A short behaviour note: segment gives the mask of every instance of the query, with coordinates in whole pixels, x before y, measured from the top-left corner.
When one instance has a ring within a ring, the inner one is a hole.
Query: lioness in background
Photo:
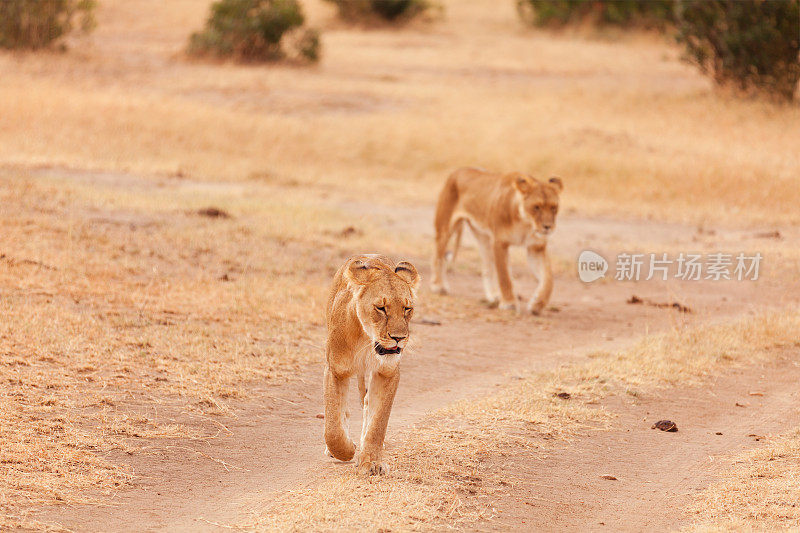
[[[552,272],[547,250],[547,236],[554,230],[559,201],[559,194],[564,187],[560,178],[553,177],[544,183],[522,173],[498,174],[475,168],[462,168],[451,174],[439,196],[435,219],[436,247],[433,263],[432,289],[445,295],[448,291],[445,275],[445,258],[451,235],[457,235],[452,259],[456,254],[464,224],[468,225],[477,239],[482,260],[482,276],[486,298],[490,304],[496,304],[505,309],[516,309],[516,304],[508,263],[508,250],[511,245],[526,246],[531,267],[539,285],[527,305],[527,311],[538,315],[549,301],[553,285]]]
[[[396,265],[387,257],[376,255],[362,255],[350,258],[335,275],[326,311],[328,333],[324,382],[325,420],[325,439],[328,454],[346,462],[355,456],[356,446],[347,433],[349,413],[346,407],[346,397],[351,376],[357,376],[363,411],[363,420],[357,465],[358,471],[373,474],[384,474],[389,470],[382,460],[383,446],[387,425],[399,379],[399,365],[402,351],[408,342],[410,321],[413,314],[416,289],[420,279],[415,267],[404,260]]]

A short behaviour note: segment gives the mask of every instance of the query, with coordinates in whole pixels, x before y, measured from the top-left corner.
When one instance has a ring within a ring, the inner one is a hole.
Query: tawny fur
[[[560,178],[554,177],[543,183],[523,173],[499,174],[476,168],[462,168],[452,173],[448,178],[439,196],[435,218],[436,246],[433,261],[433,274],[432,287],[435,292],[447,293],[446,261],[450,239],[455,235],[456,244],[451,257],[455,257],[463,226],[469,226],[478,242],[482,260],[482,275],[486,300],[492,305],[497,304],[502,308],[513,309],[517,308],[508,262],[508,250],[511,245],[526,246],[530,265],[539,284],[527,305],[527,312],[539,314],[549,301],[553,285],[552,269],[547,251],[547,237],[555,227],[559,203],[559,195],[563,188]]]
[[[420,278],[414,266],[407,262],[401,262],[396,265],[387,257],[375,255],[363,255],[350,258],[336,273],[326,308],[328,335],[326,346],[326,364],[324,382],[325,422],[325,439],[328,453],[339,460],[350,461],[358,450],[357,469],[370,474],[383,474],[389,470],[383,460],[383,444],[390,414],[399,379],[399,367],[402,351],[407,345],[416,292]],[[349,413],[346,407],[346,398],[350,380],[353,376],[357,377],[362,406],[364,412],[360,444],[358,448],[347,434]],[[390,351],[401,348],[400,353],[379,354],[378,349]]]

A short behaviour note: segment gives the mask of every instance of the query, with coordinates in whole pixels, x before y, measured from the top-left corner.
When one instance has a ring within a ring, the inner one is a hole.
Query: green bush
[[[189,52],[193,54],[211,54],[219,56],[228,56],[243,60],[275,60],[287,57],[287,51],[283,45],[284,41],[291,41],[292,45],[289,52],[311,61],[318,61],[320,53],[320,44],[319,35],[316,30],[303,28],[305,18],[298,0],[219,0],[211,6],[211,14],[203,31],[192,34],[189,45]]]
[[[18,48],[37,49],[53,45],[76,28],[88,33],[94,26],[93,10],[95,6],[94,0],[0,0],[0,48]]]
[[[325,0],[336,5],[340,18],[353,22],[365,22],[376,21],[394,23],[407,21],[431,9],[435,6],[428,0]]]
[[[517,0],[517,11],[523,21],[536,26],[559,27],[567,25],[588,22],[600,26],[609,26],[657,28],[663,28],[672,20],[673,0]]]
[[[705,72],[711,75],[719,86],[732,86],[746,93],[761,92],[781,100],[792,101],[800,76],[800,0],[765,1],[761,0],[683,0],[678,2],[677,14],[678,24],[678,39],[685,47],[687,57]]]

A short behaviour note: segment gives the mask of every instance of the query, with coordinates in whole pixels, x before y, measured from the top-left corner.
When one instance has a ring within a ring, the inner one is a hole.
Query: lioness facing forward
[[[543,183],[529,176],[516,172],[504,175],[474,168],[462,168],[451,174],[439,196],[435,219],[436,247],[433,263],[432,289],[445,295],[448,291],[445,275],[445,258],[451,235],[457,235],[453,257],[457,250],[464,224],[468,225],[477,239],[482,260],[482,273],[485,295],[490,304],[496,304],[505,309],[515,309],[516,305],[508,263],[508,250],[511,245],[526,246],[530,265],[539,284],[527,306],[527,311],[536,314],[540,313],[550,299],[553,283],[551,266],[547,252],[547,236],[554,230],[559,201],[559,194],[564,187],[560,178],[554,177]]]
[[[346,407],[346,398],[351,376],[356,375],[363,409],[363,420],[357,465],[358,471],[372,474],[384,474],[389,470],[382,460],[383,446],[387,425],[399,379],[399,365],[402,351],[408,342],[409,325],[413,312],[416,293],[420,278],[413,264],[403,261],[396,265],[387,257],[376,255],[363,255],[350,258],[336,273],[326,308],[328,335],[326,346],[326,364],[324,380],[325,422],[325,439],[328,454],[346,462],[354,457],[357,447],[347,434],[349,413]]]

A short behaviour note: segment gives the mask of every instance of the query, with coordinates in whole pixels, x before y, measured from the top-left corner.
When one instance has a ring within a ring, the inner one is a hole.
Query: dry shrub
[[[672,21],[673,0],[649,0],[645,2],[637,0],[597,0],[589,2],[585,0],[517,0],[517,13],[525,23],[537,26],[560,27],[565,25],[590,23],[597,26],[614,26],[626,28],[664,28]]]
[[[209,54],[249,61],[268,61],[281,59],[287,56],[285,41],[292,40],[291,52],[297,57],[312,61],[318,61],[320,56],[320,44],[319,33],[314,29],[303,28],[305,18],[301,7],[297,0],[220,0],[211,5],[211,14],[203,31],[192,34],[189,45],[189,52],[196,55]]]
[[[383,23],[397,24],[407,22],[439,7],[429,0],[325,0],[336,5],[340,18],[350,22]]]
[[[763,1],[759,0],[682,0],[678,2],[679,40],[685,47],[687,58],[700,67],[703,72],[711,75],[717,85],[734,88],[741,93],[762,93],[777,100],[788,101],[793,99],[800,76],[800,0]]]
[[[76,28],[84,32],[90,31],[94,26],[93,12],[95,5],[95,0],[3,0],[0,4],[0,48],[20,48],[37,49],[47,47],[57,42]]]

